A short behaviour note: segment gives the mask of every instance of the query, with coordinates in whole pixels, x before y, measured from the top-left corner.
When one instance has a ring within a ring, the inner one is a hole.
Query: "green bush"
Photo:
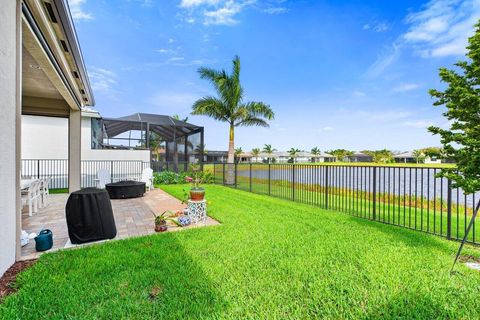
[[[154,173],[154,184],[175,184],[184,183],[185,181],[185,177],[189,174],[185,172],[176,173],[172,171],[161,171],[163,172],[158,172]]]
[[[154,173],[154,184],[157,185],[161,184],[165,185],[170,184],[180,184],[185,183],[185,178],[194,174],[191,172],[184,172],[176,173],[172,171],[163,171]],[[214,178],[212,170],[207,170],[197,173],[202,183],[213,183]]]

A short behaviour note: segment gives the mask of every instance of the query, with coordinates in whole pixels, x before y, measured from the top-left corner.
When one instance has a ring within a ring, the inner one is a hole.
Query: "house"
[[[216,151],[208,150],[207,152],[206,150],[204,157],[204,161],[208,163],[220,163],[227,162],[228,155],[228,151]]]
[[[21,137],[22,115],[39,116],[52,116],[67,119],[67,131],[49,143],[56,144],[58,139],[66,139],[68,160],[68,180],[71,191],[80,189],[81,177],[81,138],[82,108],[95,105],[93,95],[68,5],[67,0],[17,0],[15,1],[3,1],[0,13],[0,33],[2,37],[0,44],[0,105],[2,112],[0,119],[0,142],[2,149],[0,156],[0,187],[2,191],[0,198],[0,258],[0,275],[21,256],[20,240],[21,224],[20,177],[22,145]]]
[[[417,159],[413,154],[412,152],[404,152],[393,156],[394,159],[396,163],[417,163]]]
[[[347,155],[344,159],[345,162],[373,162],[373,156],[363,153],[355,153],[351,155]]]
[[[336,157],[330,154],[323,152],[322,152],[318,155],[313,155],[312,153],[312,162],[319,162],[321,163],[326,162],[336,162]]]

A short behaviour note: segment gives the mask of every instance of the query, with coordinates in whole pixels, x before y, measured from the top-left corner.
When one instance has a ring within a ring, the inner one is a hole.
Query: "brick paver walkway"
[[[117,229],[117,237],[114,239],[121,239],[138,236],[142,236],[155,233],[154,228],[154,220],[153,211],[157,214],[167,210],[176,211],[183,210],[186,206],[177,199],[171,196],[160,189],[156,189],[147,193],[144,197],[140,198],[116,200],[111,200]],[[54,246],[50,251],[72,247],[68,237],[68,232],[65,217],[65,206],[68,198],[68,194],[55,194],[50,196],[50,202],[48,207],[41,209],[30,218],[25,211],[22,216],[22,228],[29,233],[34,232],[38,233],[42,229],[51,229],[54,235]],[[30,243],[22,248],[22,259],[30,259],[40,256],[35,250],[35,241],[30,239]],[[212,218],[208,217],[207,222],[203,222],[183,228],[178,227],[170,222],[168,231],[176,231],[178,230],[220,224]]]

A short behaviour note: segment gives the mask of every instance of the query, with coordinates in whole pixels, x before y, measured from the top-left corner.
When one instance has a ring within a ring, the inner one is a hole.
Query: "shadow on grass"
[[[363,218],[348,215],[350,221],[358,225],[362,226],[363,229],[379,231],[386,236],[385,238],[396,242],[400,242],[405,245],[411,247],[420,247],[440,250],[446,253],[450,254],[453,252],[451,246],[444,242],[439,240],[439,236],[437,236],[416,230],[411,230],[404,227],[386,224],[381,222],[368,220]]]
[[[17,281],[19,291],[6,299],[0,307],[0,319],[83,318],[91,319],[102,318],[109,319],[132,318],[169,318],[173,319],[206,318],[218,316],[226,305],[200,266],[192,259],[179,242],[178,235],[174,233],[167,233],[153,236],[110,242],[81,249],[61,251],[57,253],[43,255],[35,266],[20,275]]]

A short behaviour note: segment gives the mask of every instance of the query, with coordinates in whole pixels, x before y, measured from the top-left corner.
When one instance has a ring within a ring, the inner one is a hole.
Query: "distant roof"
[[[370,155],[364,153],[358,152],[359,153],[355,153],[351,155],[347,155],[350,157],[370,157]]]
[[[408,151],[406,152],[405,152],[392,156],[395,158],[414,158],[414,156],[412,152]]]
[[[154,132],[165,138],[173,140],[174,137],[178,138],[193,133],[203,128],[183,121],[177,120],[169,116],[144,113],[136,113],[131,115],[117,118],[103,118],[104,125],[108,136],[111,137],[117,136],[122,133],[132,130],[146,130],[147,126],[150,128],[150,131]]]

